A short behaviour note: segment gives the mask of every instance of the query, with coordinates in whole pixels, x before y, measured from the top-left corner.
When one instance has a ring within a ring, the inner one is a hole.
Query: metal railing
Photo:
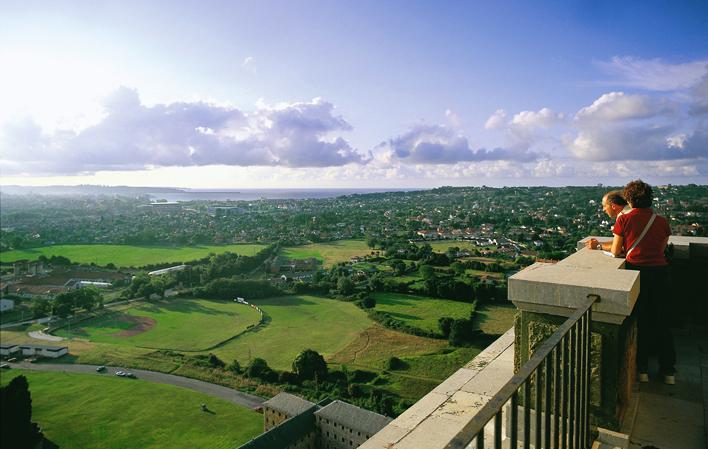
[[[590,340],[591,306],[601,298],[596,295],[589,295],[575,312],[544,342],[537,348],[529,359],[510,380],[476,414],[444,448],[453,449],[472,447],[479,449],[485,448],[485,439],[491,435],[494,449],[502,449],[502,422],[505,404],[509,404],[506,434],[509,441],[504,447],[516,449],[520,445],[525,449],[529,449],[532,443],[535,449],[587,449],[591,446],[589,419],[590,389]],[[519,415],[521,411],[523,419],[520,440],[519,435]],[[493,419],[493,428],[484,430]],[[531,430],[532,424],[534,432],[532,436]]]

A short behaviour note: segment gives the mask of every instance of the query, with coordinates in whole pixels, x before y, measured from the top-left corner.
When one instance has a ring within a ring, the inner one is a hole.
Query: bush
[[[287,371],[279,372],[278,378],[278,382],[282,384],[299,385],[300,383],[300,379],[296,373],[291,372]]]
[[[399,370],[404,369],[408,366],[407,365],[404,361],[397,357],[393,356],[387,360],[385,369],[390,370]]]
[[[327,366],[323,357],[317,352],[311,349],[305,349],[295,359],[292,364],[293,371],[302,379],[316,379],[321,381],[327,378]]]

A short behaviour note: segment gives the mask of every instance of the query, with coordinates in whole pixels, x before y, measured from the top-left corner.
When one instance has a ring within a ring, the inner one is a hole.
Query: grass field
[[[372,251],[363,240],[342,240],[340,241],[313,244],[295,247],[283,248],[281,254],[286,257],[300,259],[313,257],[323,262],[324,267],[328,267],[340,262],[349,261],[352,256],[363,256],[368,254]]]
[[[372,295],[376,300],[375,310],[387,313],[411,326],[430,331],[439,332],[438,319],[442,317],[463,318],[468,318],[471,310],[471,304],[462,302],[421,296],[392,293],[376,293]]]
[[[268,325],[254,332],[250,332],[223,346],[211,351],[227,362],[237,359],[243,364],[247,364],[250,358],[260,357],[265,359],[272,368],[290,370],[293,359],[301,351],[309,348],[317,351],[326,357],[336,353],[358,337],[361,332],[372,324],[365,312],[351,303],[304,295],[252,300],[272,318]]]
[[[47,257],[56,256],[64,256],[77,263],[94,263],[100,265],[111,263],[119,267],[140,266],[171,262],[183,262],[202,258],[212,253],[221,253],[229,251],[244,255],[253,255],[266,245],[253,244],[208,246],[145,246],[92,244],[94,245],[57,245],[21,250],[6,251],[0,254],[0,261],[4,263],[25,259],[36,260],[41,254]]]
[[[475,322],[478,328],[488,335],[501,335],[511,328],[514,324],[514,318],[517,312],[516,308],[512,303],[500,304],[487,304],[479,306],[476,310],[475,318]]]
[[[245,330],[247,326],[258,324],[261,315],[254,309],[245,305],[224,301],[179,298],[158,302],[143,302],[135,303],[130,307],[96,318],[76,324],[71,330],[71,338],[82,338],[97,342],[188,351],[197,351],[204,350]],[[54,334],[63,337],[69,337],[69,328],[62,328]]]
[[[5,385],[16,375],[23,374],[27,377],[32,398],[33,410],[32,419],[40,425],[48,438],[63,448],[191,448],[198,447],[221,448],[235,448],[262,432],[262,415],[248,409],[210,396],[169,385],[156,384],[140,380],[122,379],[106,375],[99,375],[11,370],[0,373],[0,384]],[[198,406],[204,402],[213,413],[202,412]]]

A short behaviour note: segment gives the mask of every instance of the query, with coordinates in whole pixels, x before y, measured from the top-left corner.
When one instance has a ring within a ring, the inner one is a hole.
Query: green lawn
[[[35,260],[41,255],[50,257],[54,255],[68,257],[72,262],[83,263],[95,263],[99,265],[113,264],[120,267],[139,266],[162,263],[188,261],[202,258],[212,253],[221,253],[229,251],[244,255],[253,255],[266,246],[264,245],[254,244],[207,246],[146,246],[90,244],[92,245],[56,245],[29,249],[8,251],[0,254],[0,261],[5,263],[23,259]]]
[[[243,407],[206,395],[174,386],[151,383],[137,379],[117,378],[108,374],[101,375],[11,370],[0,373],[0,384],[5,385],[16,375],[23,374],[27,377],[32,398],[33,410],[32,419],[40,425],[48,438],[63,448],[187,448],[203,447],[216,448],[236,448],[262,432],[262,415]],[[198,406],[204,402],[213,413],[202,412]]]
[[[324,266],[328,267],[340,262],[349,261],[352,256],[363,256],[371,253],[372,249],[368,247],[365,241],[361,240],[342,240],[333,242],[319,243],[295,247],[283,248],[281,254],[286,257],[300,259],[313,257],[323,262]]]
[[[247,364],[249,358],[262,357],[274,368],[290,370],[293,359],[301,351],[309,348],[317,351],[327,357],[336,353],[358,337],[361,332],[372,324],[365,312],[351,303],[305,295],[291,296],[256,300],[252,302],[260,307],[270,316],[271,320],[268,325],[254,332],[250,332],[223,346],[212,351],[223,360],[229,362],[236,358],[243,364]]]
[[[471,304],[462,302],[421,296],[392,293],[376,293],[372,295],[376,300],[376,310],[388,313],[393,317],[415,327],[430,331],[438,332],[438,319],[442,317],[463,318],[468,318],[471,310]]]
[[[116,312],[76,324],[71,330],[71,336],[87,339],[96,342],[155,348],[163,348],[186,351],[200,351],[227,339],[245,330],[248,326],[258,324],[261,315],[251,307],[229,301],[178,298],[157,302],[140,302]],[[69,328],[63,328],[55,333],[65,338],[69,336]]]
[[[514,318],[517,312],[516,307],[510,303],[503,303],[499,304],[488,304],[477,307],[475,317],[475,323],[485,334],[492,335],[501,335],[511,328],[514,324]]]

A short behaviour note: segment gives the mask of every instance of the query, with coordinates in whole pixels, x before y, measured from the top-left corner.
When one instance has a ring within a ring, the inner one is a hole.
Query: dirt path
[[[226,387],[198,380],[175,375],[151,371],[111,366],[107,366],[105,371],[100,373],[96,371],[96,365],[67,364],[46,364],[21,362],[9,364],[14,368],[43,371],[72,372],[114,377],[116,371],[132,372],[140,379],[151,382],[167,384],[189,389],[219,398],[245,407],[254,408],[261,405],[266,399]],[[133,380],[121,378],[121,381],[129,382]]]

